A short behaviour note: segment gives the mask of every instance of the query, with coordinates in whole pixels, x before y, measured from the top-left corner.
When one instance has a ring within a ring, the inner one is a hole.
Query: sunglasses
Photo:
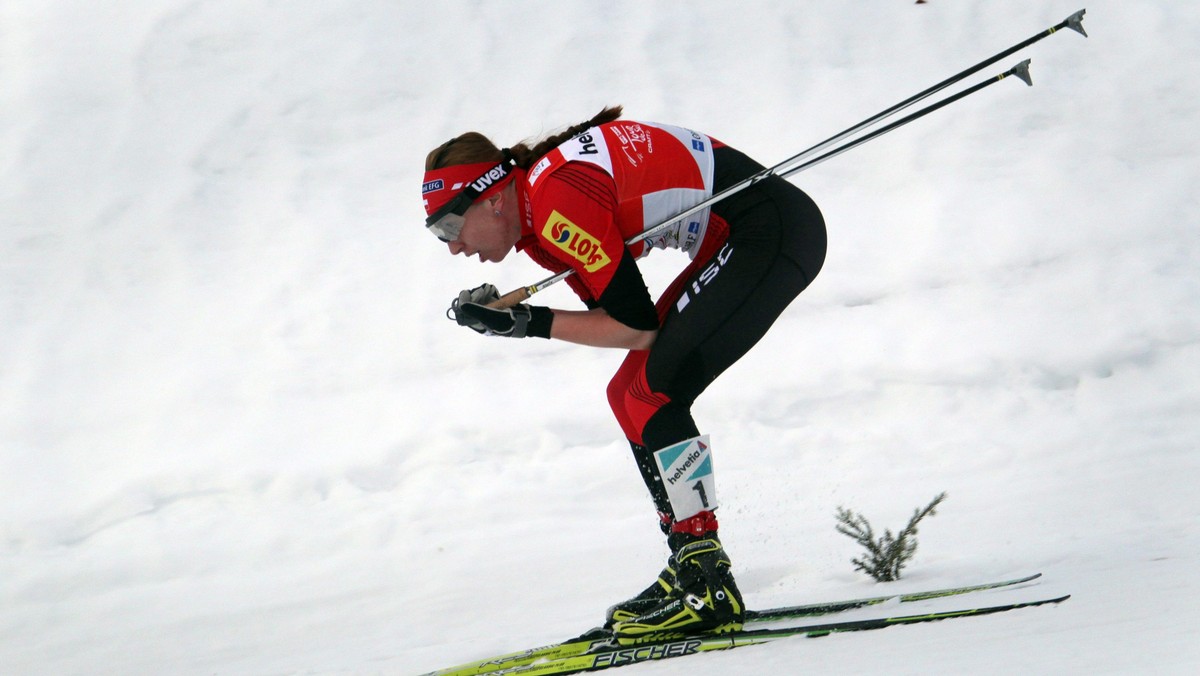
[[[512,167],[512,159],[506,154],[505,159],[490,168],[476,179],[467,184],[465,188],[439,209],[427,217],[425,224],[428,230],[444,242],[452,242],[457,240],[461,234],[465,219],[465,213],[476,200],[492,187],[508,178]]]

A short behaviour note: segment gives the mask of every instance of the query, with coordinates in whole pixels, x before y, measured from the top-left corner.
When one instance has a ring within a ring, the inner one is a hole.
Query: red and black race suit
[[[741,152],[696,134],[692,150],[703,144],[711,157],[710,177],[704,176],[703,156],[697,161],[670,144],[689,141],[683,134],[643,133],[653,150],[632,159],[603,125],[561,145],[573,151],[529,170],[527,232],[520,246],[530,256],[552,271],[576,270],[567,281],[589,307],[600,307],[620,322],[637,329],[659,329],[652,349],[630,352],[608,386],[608,398],[614,414],[633,447],[648,484],[654,492],[651,452],[699,435],[690,407],[707,386],[755,345],[794,298],[812,282],[824,263],[827,242],[823,217],[814,202],[796,186],[775,176],[716,203],[700,224],[684,223],[651,245],[683,247],[693,259],[654,304],[635,262],[643,246],[625,247],[624,241],[648,227],[764,169]],[[683,188],[684,202],[664,200],[670,213],[664,217],[652,208],[658,204],[652,190],[672,185],[664,176]],[[607,153],[615,170],[600,162],[576,159],[599,137],[608,141]],[[633,178],[639,171],[658,172],[656,178]]]

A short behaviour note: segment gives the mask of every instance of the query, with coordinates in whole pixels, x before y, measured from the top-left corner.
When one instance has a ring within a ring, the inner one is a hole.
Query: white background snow
[[[694,408],[701,429],[713,436],[724,538],[749,605],[758,607],[963,584],[1042,571],[1043,581],[1026,589],[922,605],[916,610],[1073,593],[1063,606],[759,647],[630,668],[628,673],[1194,673],[1198,665],[1200,440],[1200,134],[1200,4],[1146,0],[992,3],[963,0],[830,2],[561,2],[166,0],[107,2],[5,0],[0,6],[0,674],[412,674],[559,639],[598,623],[606,606],[648,584],[666,556],[650,505],[603,392],[623,354],[536,340],[483,339],[442,316],[458,289],[489,281],[506,290],[546,277],[522,256],[489,267],[451,256],[425,230],[417,188],[428,149],[472,128],[506,144],[546,134],[621,102],[630,117],[693,126],[772,164],[1087,7],[1088,40],[1067,30],[979,74],[972,83],[1031,57],[1034,88],[1010,79],[794,178],[822,207],[831,233],[827,267],[752,353],[716,382]],[[851,569],[858,546],[834,530],[834,510],[844,505],[894,529],[941,490],[950,497],[920,531],[918,555],[902,581],[881,586]],[[653,292],[661,289],[687,259],[660,251],[642,262]],[[579,307],[562,284],[534,298],[538,304]]]

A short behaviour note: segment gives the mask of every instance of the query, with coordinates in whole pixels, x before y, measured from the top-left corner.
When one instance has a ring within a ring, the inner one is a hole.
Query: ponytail
[[[539,159],[565,141],[593,127],[613,121],[619,118],[623,111],[623,107],[619,105],[605,108],[587,121],[573,125],[565,130],[536,142],[531,148],[526,141],[513,146],[510,150],[514,157],[518,167],[529,169]]]
[[[504,152],[485,136],[477,132],[467,132],[439,146],[426,155],[425,171],[430,171],[454,165],[487,162],[501,162],[504,158]],[[592,127],[616,120],[622,115],[623,107],[618,105],[605,108],[588,120],[572,126],[563,131],[536,142],[530,147],[529,142],[522,142],[508,149],[517,167],[528,169],[539,159],[565,141]]]

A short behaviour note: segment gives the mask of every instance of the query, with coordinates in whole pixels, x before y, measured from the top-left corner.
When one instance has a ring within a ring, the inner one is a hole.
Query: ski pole
[[[1087,36],[1082,26],[1082,22],[1086,9],[1077,12],[1055,25],[972,66],[875,115],[870,117],[768,169],[771,173],[860,131],[916,103],[953,85],[991,65],[1065,28],[1069,28]]]
[[[908,116],[899,121],[840,147],[807,163],[791,166],[803,159],[875,124],[957,83],[988,66],[1065,28],[1069,28],[1087,37],[1082,25],[1086,8],[1071,15],[1059,23],[968,68],[920,92],[773,166],[763,170],[729,187],[717,194],[647,229],[626,241],[626,246],[648,239],[669,226],[714,204],[775,175],[786,177],[822,162],[960,99],[1010,75],[1016,75],[1028,84],[1032,84],[1028,71],[1028,60],[1003,73]],[[515,289],[489,304],[490,307],[501,308],[511,307],[573,274],[574,270],[567,270],[533,284]]]
[[[896,129],[1010,76],[1016,76],[1031,87],[1032,81],[1029,71],[1031,60],[1026,59],[1003,73],[983,81],[971,87],[923,108],[894,122],[836,148],[820,156],[778,174],[784,178],[803,171]]]

